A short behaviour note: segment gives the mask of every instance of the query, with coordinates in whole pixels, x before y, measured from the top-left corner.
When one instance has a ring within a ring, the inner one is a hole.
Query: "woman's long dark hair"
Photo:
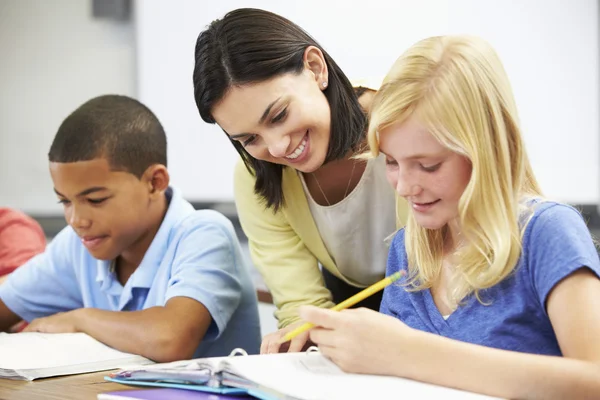
[[[350,82],[338,66],[323,48],[300,27],[279,15],[259,9],[243,8],[228,12],[222,19],[213,21],[198,37],[195,49],[195,65],[193,76],[195,101],[202,119],[208,123],[215,123],[212,113],[213,106],[220,101],[232,85],[241,85],[264,81],[286,73],[302,73],[304,66],[303,59],[306,47],[313,45],[321,50],[328,68],[328,87],[324,92],[331,108],[331,138],[325,162],[343,158],[351,150],[356,150],[364,138],[366,123],[366,116],[361,108]],[[256,176],[255,192],[265,200],[267,206],[276,210],[284,204],[282,188],[282,165],[255,159],[244,148],[239,142],[232,140],[233,145],[241,156],[248,170]]]

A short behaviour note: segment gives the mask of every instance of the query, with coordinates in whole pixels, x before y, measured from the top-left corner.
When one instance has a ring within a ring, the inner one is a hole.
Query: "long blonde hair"
[[[456,250],[457,264],[449,293],[450,299],[456,305],[468,295],[474,293],[481,302],[479,291],[496,285],[513,271],[521,254],[521,242],[526,223],[522,222],[525,197],[541,197],[541,191],[531,168],[520,132],[514,98],[509,81],[501,62],[492,47],[482,39],[468,36],[445,36],[425,39],[415,44],[397,60],[386,77],[373,103],[368,134],[371,156],[379,155],[378,132],[393,124],[401,123],[414,115],[442,145],[468,158],[472,166],[471,178],[460,199],[458,214],[464,244]],[[440,276],[447,227],[436,230],[421,228],[410,213],[406,227],[405,243],[409,269],[409,282],[415,290],[430,288]]]

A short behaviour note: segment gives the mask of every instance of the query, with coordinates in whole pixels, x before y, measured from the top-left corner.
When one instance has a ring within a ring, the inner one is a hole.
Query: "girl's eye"
[[[276,116],[271,120],[272,123],[276,123],[282,121],[287,115],[287,108],[286,108],[283,110]]]
[[[389,166],[397,165],[397,162],[395,160],[386,158],[385,161],[386,165],[391,165]]]
[[[106,198],[96,199],[88,199],[88,201],[92,204],[100,204],[107,200],[108,198],[107,196]]]
[[[441,164],[442,163],[439,163],[431,166],[427,166],[421,165],[421,169],[426,172],[433,172],[437,171],[440,168]]]

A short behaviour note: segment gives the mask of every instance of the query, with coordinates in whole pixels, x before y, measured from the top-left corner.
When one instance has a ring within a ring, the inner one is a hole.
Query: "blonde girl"
[[[431,37],[416,44],[397,60],[374,100],[368,136],[372,155],[386,154],[387,179],[412,208],[405,228],[396,234],[389,253],[387,275],[404,269],[408,276],[403,284],[385,288],[380,314],[364,309],[338,313],[309,307],[301,309],[301,317],[322,327],[311,332],[310,338],[343,369],[355,372],[394,375],[506,398],[554,399],[600,398],[600,264],[593,240],[579,212],[569,206],[544,199],[531,168],[520,131],[515,103],[508,78],[496,53],[488,43],[472,36]]]

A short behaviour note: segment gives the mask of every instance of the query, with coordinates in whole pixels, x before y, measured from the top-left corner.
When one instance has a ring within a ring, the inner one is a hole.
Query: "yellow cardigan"
[[[299,177],[296,170],[288,167],[283,169],[282,182],[284,205],[275,214],[271,209],[267,209],[263,200],[254,193],[255,178],[249,172],[241,160],[236,166],[234,180],[235,200],[241,225],[249,241],[250,253],[254,264],[261,274],[273,297],[277,309],[275,313],[280,329],[298,320],[297,310],[299,306],[308,304],[323,307],[333,307],[331,294],[325,286],[318,262],[335,276],[347,283],[356,287],[365,287],[341,274],[324,245],[309,208],[308,202]],[[404,199],[397,197],[396,214],[399,228],[405,222],[408,209]]]

